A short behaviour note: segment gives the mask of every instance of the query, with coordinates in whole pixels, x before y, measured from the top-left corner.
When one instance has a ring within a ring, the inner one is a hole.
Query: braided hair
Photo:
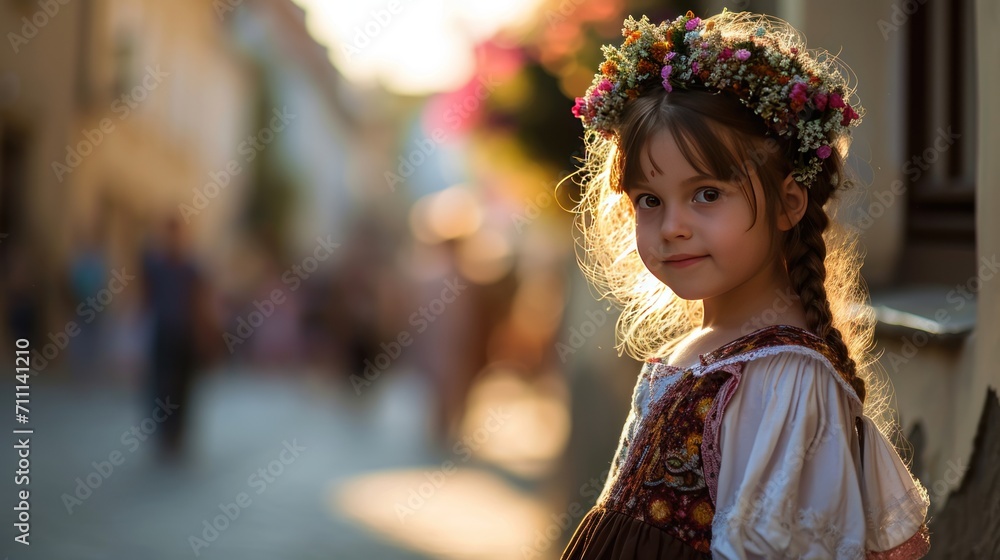
[[[866,394],[866,381],[859,375],[857,364],[853,358],[841,332],[834,324],[832,311],[826,288],[827,272],[826,265],[827,247],[823,235],[831,221],[822,207],[829,197],[830,188],[814,184],[810,189],[806,210],[802,218],[783,238],[783,252],[791,285],[798,296],[805,312],[809,329],[824,340],[836,356],[840,370],[846,374],[859,398],[864,403]]]

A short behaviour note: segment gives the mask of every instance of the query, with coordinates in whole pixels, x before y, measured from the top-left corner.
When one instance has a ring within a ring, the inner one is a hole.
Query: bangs
[[[669,130],[684,158],[698,173],[739,186],[752,210],[756,222],[757,202],[753,187],[751,171],[759,171],[758,159],[739,155],[759,153],[759,149],[749,137],[685,105],[667,102],[668,96],[636,99],[621,127],[615,165],[612,171],[612,187],[619,192],[624,192],[624,187],[645,180],[640,157],[644,152],[657,172],[663,172],[656,164],[651,151],[651,137],[658,131]]]

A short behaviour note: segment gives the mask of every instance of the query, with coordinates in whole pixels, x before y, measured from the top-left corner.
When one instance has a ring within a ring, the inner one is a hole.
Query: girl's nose
[[[661,225],[661,235],[665,240],[680,239],[686,239],[691,237],[691,231],[689,219],[683,207],[676,205],[666,205],[664,209]]]

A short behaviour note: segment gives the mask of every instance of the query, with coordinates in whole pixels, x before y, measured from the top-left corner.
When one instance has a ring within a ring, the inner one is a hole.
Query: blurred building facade
[[[292,2],[159,2],[148,0],[98,0],[68,3],[0,1],[0,15],[10,45],[0,51],[0,174],[0,254],[27,261],[26,294],[30,295],[36,337],[42,342],[74,319],[79,297],[67,288],[73,263],[87,245],[102,253],[106,281],[116,269],[136,273],[140,252],[161,221],[173,215],[186,225],[192,246],[221,290],[238,289],[240,268],[232,260],[242,247],[265,245],[278,258],[312,252],[318,237],[342,238],[355,208],[366,203],[363,176],[380,176],[382,149],[369,149],[383,131],[374,120],[361,128],[373,98],[351,90],[307,31],[304,11]],[[139,297],[139,289],[124,289],[111,306],[126,305]]]
[[[10,219],[8,242],[24,245],[31,254],[47,321],[58,322],[58,280],[63,278],[79,234],[93,232],[108,253],[108,261],[135,270],[135,258],[148,222],[192,200],[194,188],[202,189],[209,171],[223,168],[240,139],[240,124],[248,110],[242,94],[254,85],[249,66],[234,56],[215,31],[219,24],[201,2],[183,2],[169,7],[155,2],[104,2],[57,3],[58,11],[49,15],[35,3],[5,2],[1,6],[4,21],[24,21],[20,34],[31,40],[1,54],[10,90],[3,108],[3,135],[18,156],[5,164],[12,167],[3,186],[5,217]],[[211,210],[221,213],[239,197],[221,197]]]

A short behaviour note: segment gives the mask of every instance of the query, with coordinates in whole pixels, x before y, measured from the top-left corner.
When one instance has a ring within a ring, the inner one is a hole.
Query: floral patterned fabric
[[[701,552],[709,552],[714,508],[705,478],[702,460],[702,447],[705,422],[714,400],[727,375],[694,376],[689,369],[670,387],[665,396],[654,403],[638,426],[637,434],[616,473],[630,473],[630,476],[617,476],[609,490],[602,505],[658,527]]]
[[[738,387],[744,364],[761,356],[782,352],[802,353],[821,357],[835,364],[834,356],[823,340],[800,328],[782,325],[769,327],[753,332],[700,357],[700,365],[687,369],[667,365],[658,359],[648,360],[643,366],[633,394],[632,404],[605,486],[594,507],[583,520],[563,553],[562,559],[687,558],[708,558],[712,549],[712,529],[716,514],[716,490],[720,464],[719,433],[725,407]],[[850,394],[858,408],[860,403],[846,378],[841,375],[835,381]],[[661,556],[666,549],[672,550],[668,556]],[[925,531],[913,537],[926,537]],[[920,555],[901,556],[914,559]]]

